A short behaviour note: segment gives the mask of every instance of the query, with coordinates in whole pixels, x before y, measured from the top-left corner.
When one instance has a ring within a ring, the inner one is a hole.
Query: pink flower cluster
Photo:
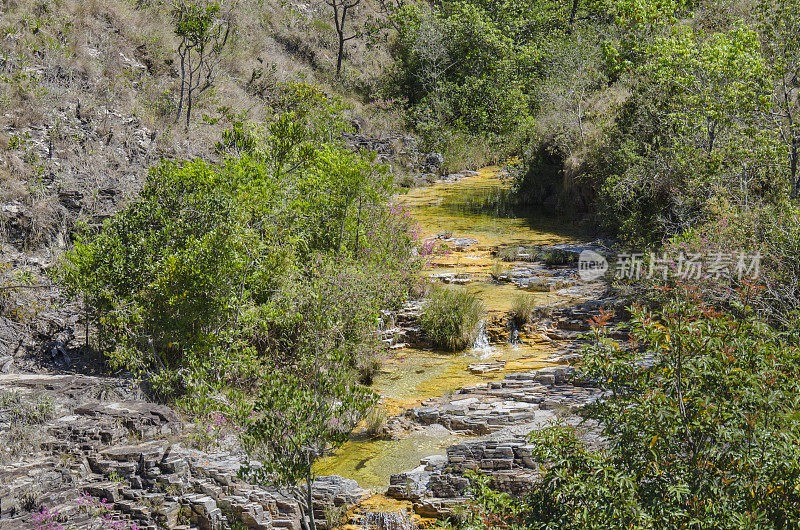
[[[61,517],[60,513],[56,510],[51,510],[45,507],[43,507],[38,513],[33,516],[33,521],[36,530],[65,530],[65,528],[59,521]]]
[[[243,431],[243,427],[239,425],[236,421],[220,412],[212,412],[203,423],[196,428],[195,438],[216,447],[220,445],[227,435],[233,433],[239,433]]]
[[[119,519],[115,519],[112,515],[112,504],[109,503],[106,498],[97,499],[86,492],[84,492],[76,501],[79,507],[97,519],[100,528],[104,530],[139,530],[138,525],[134,522]]]
[[[87,513],[92,517],[97,528],[105,530],[139,530],[138,525],[134,522],[119,519],[115,519],[112,515],[112,506],[105,498],[97,499],[84,491],[75,501],[79,508]],[[39,512],[34,515],[32,519],[36,530],[66,530],[66,528],[60,521],[64,519],[63,515],[57,510],[52,510],[44,506]]]

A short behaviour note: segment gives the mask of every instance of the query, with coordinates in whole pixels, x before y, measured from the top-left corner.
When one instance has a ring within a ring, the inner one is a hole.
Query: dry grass
[[[51,398],[42,396],[33,399],[16,392],[0,392],[0,422],[5,428],[0,436],[0,443],[3,447],[0,451],[0,463],[7,463],[16,462],[23,455],[38,451],[40,445],[46,437],[40,426],[55,417],[55,405]]]
[[[66,240],[78,219],[94,224],[137,193],[149,167],[162,158],[214,156],[212,147],[235,114],[257,122],[271,116],[269,96],[249,84],[254,72],[263,71],[271,82],[306,81],[343,95],[354,107],[354,114],[368,114],[369,135],[402,130],[402,122],[396,112],[375,111],[367,104],[377,85],[377,77],[390,60],[384,47],[371,45],[365,37],[348,42],[344,80],[335,80],[335,38],[328,6],[320,0],[301,5],[273,0],[237,0],[227,4],[233,14],[237,32],[225,51],[216,85],[198,100],[191,129],[174,123],[179,84],[175,53],[176,41],[169,18],[169,3],[122,0],[7,0],[0,25],[0,104],[6,110],[0,121],[0,202],[20,202],[30,220],[29,248],[47,247],[56,239]],[[366,0],[355,12],[350,28],[363,27],[367,21],[381,17],[378,0]],[[59,201],[59,191],[81,195],[81,208],[67,210]],[[0,226],[18,221],[0,211]],[[12,141],[12,135],[28,135],[23,143]],[[103,195],[103,190],[114,190],[114,196]]]

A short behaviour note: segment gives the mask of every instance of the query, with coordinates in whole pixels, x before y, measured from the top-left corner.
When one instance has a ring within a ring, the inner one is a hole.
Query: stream
[[[517,296],[525,291],[534,297],[537,304],[553,303],[565,298],[552,292],[528,292],[512,282],[496,282],[491,273],[509,269],[509,265],[493,257],[493,251],[506,246],[528,246],[576,243],[582,240],[578,230],[553,217],[519,217],[503,205],[512,182],[500,167],[489,167],[457,181],[441,181],[429,187],[413,189],[406,194],[398,196],[397,201],[407,207],[420,226],[422,239],[443,242],[450,247],[451,253],[433,255],[422,272],[433,281],[455,284],[477,295],[482,301],[487,311],[485,323],[508,312]],[[508,373],[529,371],[554,365],[544,360],[553,353],[551,345],[545,341],[529,341],[516,344],[491,342],[484,330],[472,349],[458,353],[448,353],[399,345],[391,351],[373,385],[388,416],[400,414],[406,409],[420,405],[425,399],[444,395],[481,382],[502,380]],[[417,431],[411,431],[397,439],[380,440],[356,439],[349,441],[333,455],[317,462],[315,472],[320,475],[337,475],[356,480],[360,486],[381,493],[386,490],[391,475],[417,467],[421,458],[436,454],[444,454],[449,446],[467,438],[441,427],[433,426]],[[504,360],[505,366],[483,374],[469,369],[471,364],[492,363],[501,366]]]

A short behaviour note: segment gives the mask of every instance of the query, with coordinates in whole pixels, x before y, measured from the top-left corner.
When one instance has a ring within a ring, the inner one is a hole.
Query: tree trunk
[[[792,143],[790,155],[790,172],[792,185],[791,194],[791,199],[797,199],[800,194],[800,177],[797,176],[798,156],[798,144],[800,144],[800,135],[794,135],[792,138]]]
[[[339,44],[337,58],[336,77],[339,78],[341,77],[341,70],[343,57],[344,47],[344,36],[343,32],[339,32]]]
[[[181,82],[179,103],[176,115],[175,122],[177,124],[180,118],[182,111],[184,99],[185,83],[185,50],[182,54],[179,47],[180,62],[181,78]]]
[[[190,124],[190,118],[192,107],[192,89],[193,88],[189,87],[187,97],[187,104],[186,123],[186,127],[188,128]]]
[[[307,487],[306,496],[307,508],[309,524],[309,530],[316,530],[315,518],[314,514],[313,503],[312,486],[311,473],[309,472],[306,476],[306,483]]]
[[[573,30],[574,22],[576,17],[578,5],[579,0],[573,0],[572,3],[567,33],[571,34]]]

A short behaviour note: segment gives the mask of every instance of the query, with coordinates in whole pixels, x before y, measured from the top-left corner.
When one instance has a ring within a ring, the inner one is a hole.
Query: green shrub
[[[565,266],[569,265],[573,266],[577,265],[578,259],[578,254],[570,251],[558,249],[547,249],[538,252],[535,256],[535,260],[544,262],[547,266]]]
[[[520,261],[522,257],[529,255],[534,255],[528,251],[531,250],[527,247],[522,247],[515,245],[511,245],[509,246],[505,246],[498,249],[495,254],[496,258],[502,261],[509,262]]]
[[[598,192],[596,203],[599,216],[606,230],[631,245],[658,244],[692,226],[698,226],[713,218],[715,198],[748,206],[754,201],[773,202],[791,186],[780,170],[782,158],[778,132],[765,117],[769,111],[772,86],[757,33],[740,29],[725,33],[703,34],[688,30],[675,31],[670,37],[659,39],[649,45],[649,57],[640,68],[641,77],[606,133],[604,140],[597,143],[589,162]],[[708,108],[714,108],[713,118],[709,118]]]
[[[340,128],[333,102],[312,87],[299,87],[288,111],[263,128],[241,126],[227,136],[220,152],[229,154],[216,164],[197,160],[164,162],[151,170],[140,198],[105,223],[98,232],[85,231],[65,258],[60,277],[71,292],[82,294],[98,331],[97,343],[114,365],[146,378],[163,395],[195,394],[199,399],[209,395],[203,385],[211,383],[217,388],[257,386],[266,365],[291,366],[321,346],[340,352],[345,367],[375,369],[364,353],[377,350],[372,334],[381,308],[395,306],[403,301],[415,272],[409,261],[414,241],[408,230],[411,221],[388,205],[392,181],[383,168],[329,140]]]
[[[697,279],[696,284],[704,292],[704,299],[730,307],[738,302],[749,305],[770,321],[788,329],[796,325],[800,303],[800,263],[797,258],[800,254],[800,209],[797,205],[786,202],[775,206],[761,204],[745,209],[723,206],[717,207],[715,218],[709,222],[687,230],[668,241],[663,250],[668,254],[676,256],[680,255],[727,256],[737,262],[741,253],[748,257],[748,264],[752,263],[752,257],[760,253],[758,276],[743,297],[735,290],[743,284],[737,274]]]
[[[422,329],[428,339],[436,347],[449,351],[457,351],[462,350],[472,345],[477,337],[484,312],[483,306],[476,296],[462,289],[446,287],[438,287],[431,292],[425,305],[420,321]]]
[[[498,517],[517,528],[550,529],[625,528],[796,528],[800,522],[800,420],[797,413],[797,397],[800,392],[800,351],[796,342],[749,314],[732,316],[702,302],[693,287],[682,287],[671,292],[670,300],[656,313],[633,307],[632,340],[627,344],[610,339],[599,326],[579,368],[586,377],[607,391],[605,398],[582,412],[602,427],[603,449],[589,446],[575,427],[555,427],[531,432],[532,458],[543,465],[544,477],[524,499],[504,499],[499,503],[480,502],[497,497],[492,491],[479,491],[478,499],[485,521]]]
[[[424,9],[410,5],[396,12],[393,18],[399,33],[393,48],[397,65],[389,84],[400,95],[412,104],[410,116],[412,122],[425,128],[431,124],[452,126],[460,130],[476,133],[511,133],[530,121],[531,99],[528,80],[534,76],[541,53],[533,44],[506,31],[510,20],[499,20],[513,11],[503,9],[500,18],[495,5],[487,6],[477,2],[448,2],[441,10]]]
[[[191,413],[217,418],[200,441],[219,444],[231,426],[249,455],[263,464],[239,471],[250,480],[285,487],[294,495],[305,517],[313,511],[297,483],[312,489],[314,459],[342,445],[377,397],[359,382],[360,374],[370,378],[382,347],[377,334],[382,309],[400,307],[416,277],[417,269],[411,253],[416,244],[409,215],[390,203],[392,184],[385,167],[341,144],[343,118],[336,105],[318,89],[298,84],[286,103],[286,111],[261,128],[238,122],[217,146],[222,160],[212,163],[199,160],[165,161],[152,169],[140,196],[96,231],[85,231],[65,258],[59,276],[70,293],[81,294],[98,332],[97,343],[116,368],[126,369],[148,382],[162,399],[176,401]]]
[[[364,421],[364,427],[366,435],[372,438],[380,438],[386,436],[386,430],[387,418],[386,411],[379,405],[375,405],[367,412]]]

